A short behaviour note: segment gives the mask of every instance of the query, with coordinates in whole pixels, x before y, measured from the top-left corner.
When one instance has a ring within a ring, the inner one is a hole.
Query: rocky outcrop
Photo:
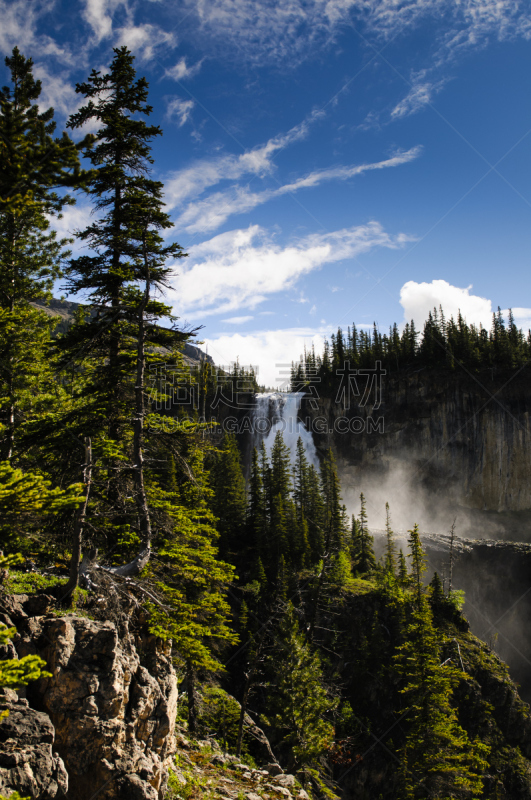
[[[14,643],[19,657],[35,653],[45,660],[51,676],[27,687],[28,714],[40,713],[55,733],[54,748],[60,757],[68,775],[68,796],[77,800],[88,800],[96,794],[101,800],[161,800],[166,789],[168,768],[174,748],[174,729],[177,701],[177,684],[168,646],[140,629],[133,633],[127,624],[93,620],[73,614],[60,617],[49,614],[34,617],[26,614],[27,598],[18,603],[11,598],[11,606],[3,618],[15,624],[18,630]]]
[[[30,708],[26,700],[18,697],[15,691],[5,688],[0,691],[0,714],[8,713],[0,721],[0,793],[7,795],[16,790],[23,796],[30,797],[36,800],[59,800],[66,797],[68,789],[68,775],[62,760],[55,751],[54,745],[55,733],[54,728],[48,715]]]

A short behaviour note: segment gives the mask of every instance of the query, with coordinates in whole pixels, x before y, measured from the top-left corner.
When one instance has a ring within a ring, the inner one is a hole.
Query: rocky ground
[[[293,798],[300,800],[307,800],[310,796],[298,782],[295,776],[284,773],[277,763],[258,768],[243,763],[235,756],[223,753],[220,746],[215,740],[191,741],[182,732],[178,732],[176,738],[177,752],[175,758],[175,766],[170,769],[167,800],[204,798],[208,800],[287,800]]]

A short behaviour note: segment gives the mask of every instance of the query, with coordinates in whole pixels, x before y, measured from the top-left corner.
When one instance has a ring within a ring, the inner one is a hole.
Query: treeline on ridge
[[[467,322],[459,311],[456,321],[453,317],[446,319],[443,308],[428,313],[422,332],[417,331],[413,320],[405,325],[401,333],[396,323],[383,335],[375,324],[372,331],[358,330],[355,323],[344,332],[341,328],[325,342],[322,354],[316,354],[314,349],[305,352],[300,362],[292,365],[291,384],[293,391],[301,391],[316,378],[325,392],[335,390],[337,382],[337,371],[349,363],[351,368],[373,368],[378,360],[389,375],[412,369],[429,368],[443,370],[465,369],[471,372],[486,370],[509,370],[523,367],[531,361],[531,330],[526,335],[515,323],[513,313],[509,308],[507,323],[499,307],[493,315],[490,330]]]

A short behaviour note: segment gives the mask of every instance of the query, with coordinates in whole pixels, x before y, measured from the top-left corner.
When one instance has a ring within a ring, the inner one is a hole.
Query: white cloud
[[[39,57],[52,56],[67,62],[72,58],[70,52],[49,36],[40,32],[44,26],[43,19],[50,9],[48,4],[29,3],[25,0],[0,0],[0,51],[10,55],[16,45],[26,57],[30,53],[38,53]]]
[[[391,112],[391,118],[396,119],[411,115],[419,111],[431,102],[433,95],[442,89],[444,82],[440,81],[437,85],[429,82],[419,83],[413,86],[410,91],[394,108]]]
[[[178,126],[181,127],[186,123],[195,104],[193,100],[183,100],[178,97],[170,98],[167,103],[167,114],[168,118],[172,119],[176,118]]]
[[[345,166],[316,171],[291,183],[283,185],[275,189],[253,192],[244,187],[236,186],[221,192],[215,192],[206,199],[190,204],[177,220],[174,226],[180,230],[184,229],[189,233],[202,233],[214,230],[222,225],[231,215],[245,213],[274,198],[306,188],[312,188],[330,180],[346,180],[372,170],[378,170],[401,165],[413,160],[421,154],[422,148],[418,146],[406,151],[401,151],[388,159],[373,163]]]
[[[249,316],[237,316],[221,320],[221,322],[231,324],[240,325],[250,321],[255,317],[247,315]]]
[[[42,81],[42,91],[38,101],[40,110],[44,110],[50,107],[53,107],[57,115],[67,117],[77,109],[83,102],[79,95],[75,93],[74,85],[59,74],[52,75],[43,65],[38,65],[33,69],[35,77]]]
[[[232,154],[220,156],[216,158],[199,160],[188,167],[171,174],[165,181],[165,198],[169,209],[174,208],[187,200],[198,196],[206,189],[216,185],[224,180],[237,180],[246,175],[263,175],[271,172],[274,168],[272,156],[289,145],[307,136],[311,123],[324,116],[322,112],[312,112],[307,118],[284,134],[277,135],[266,142],[238,156]]]
[[[258,383],[267,387],[277,389],[286,389],[289,378],[289,366],[292,361],[298,361],[303,353],[305,346],[309,350],[314,345],[317,353],[322,351],[325,337],[332,331],[327,329],[295,328],[261,331],[245,334],[236,333],[216,335],[204,339],[209,353],[218,365],[227,365],[238,360],[242,366],[258,366]]]
[[[200,71],[203,61],[203,59],[196,63],[196,64],[188,68],[186,61],[186,57],[182,57],[174,66],[164,72],[166,76],[176,81],[181,81],[195,76]]]
[[[73,238],[76,231],[85,229],[89,224],[94,223],[94,216],[92,213],[92,208],[88,203],[78,202],[73,206],[68,206],[64,209],[61,220],[56,217],[48,217],[51,227],[56,230],[59,238]],[[86,244],[76,239],[70,249],[76,253],[86,248]]]
[[[490,328],[492,313],[492,305],[490,300],[470,293],[472,286],[461,288],[452,285],[444,280],[434,280],[430,283],[410,281],[404,284],[400,291],[400,302],[404,310],[404,322],[414,321],[416,327],[421,330],[429,312],[441,305],[447,319],[452,315],[456,320],[459,312],[466,320],[468,324],[483,325],[483,327]]]
[[[285,247],[277,246],[258,225],[241,230],[236,230],[221,234],[190,249],[190,258],[186,265],[179,264],[180,275],[175,278],[172,289],[168,294],[168,302],[173,302],[177,313],[193,319],[219,313],[225,313],[242,308],[254,308],[272,294],[292,288],[300,277],[323,266],[359,255],[376,247],[399,248],[412,239],[404,234],[390,235],[375,221],[368,224],[323,234],[313,234]]]
[[[515,323],[517,327],[522,329],[526,334],[531,328],[531,308],[519,307],[514,307],[512,311]],[[508,319],[509,309],[506,309],[501,312],[506,320]]]
[[[127,0],[85,0],[85,6],[82,15],[84,19],[92,29],[95,38],[95,42],[98,43],[112,35],[113,21],[114,14],[120,6],[127,9]]]
[[[164,46],[166,48],[176,46],[177,42],[173,33],[165,31],[157,25],[148,24],[136,25],[131,24],[117,30],[118,38],[118,46],[126,46],[140,58],[145,61],[149,61],[154,57],[155,51],[158,47]]]
[[[360,31],[372,34],[386,40],[415,27],[425,20],[434,19],[442,32],[440,38],[452,43],[452,47],[476,47],[492,36],[503,39],[519,36],[527,38],[531,35],[531,26],[528,0],[263,0],[259,3],[254,0],[185,0],[191,13],[195,13],[200,26],[200,35],[209,39],[210,50],[222,52],[225,58],[239,59],[262,66],[267,61],[277,64],[297,63],[314,53],[317,48],[331,44],[340,30],[354,21]]]

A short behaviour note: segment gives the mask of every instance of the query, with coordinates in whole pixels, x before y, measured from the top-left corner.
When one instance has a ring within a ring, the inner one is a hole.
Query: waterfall
[[[269,456],[278,430],[283,434],[284,443],[289,448],[292,464],[294,463],[298,438],[302,439],[308,462],[318,470],[320,465],[316,449],[311,432],[306,429],[303,423],[298,420],[298,412],[300,408],[303,393],[287,393],[271,392],[256,395],[256,406],[253,417],[254,442],[256,446],[263,440]]]

